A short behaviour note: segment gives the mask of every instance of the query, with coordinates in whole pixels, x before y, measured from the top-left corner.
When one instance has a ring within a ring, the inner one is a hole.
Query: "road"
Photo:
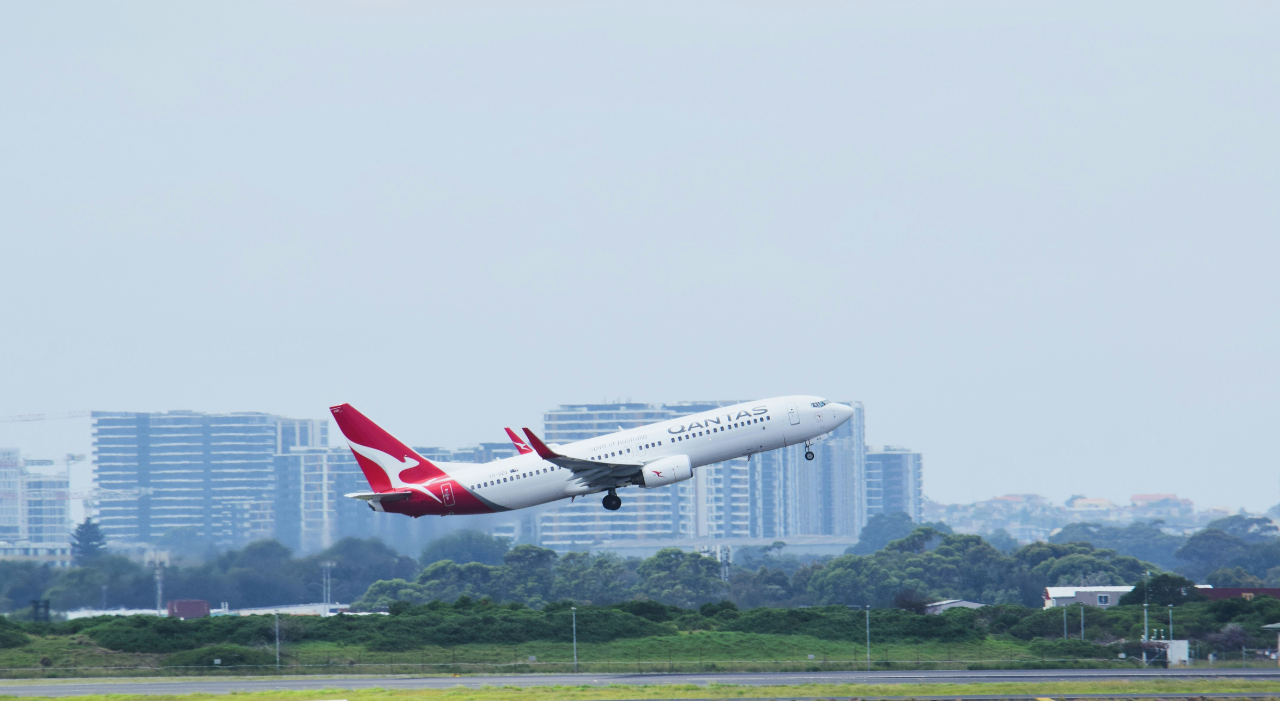
[[[879,684],[1086,681],[1142,679],[1243,679],[1280,682],[1280,669],[1238,669],[1110,670],[1058,670],[950,671],[804,672],[623,675],[568,674],[451,677],[399,676],[245,678],[190,678],[23,680],[0,681],[0,695],[29,696],[74,696],[92,694],[178,694],[284,690],[309,691],[378,688],[399,689],[500,686],[650,684],[730,684],[754,686],[823,683]]]

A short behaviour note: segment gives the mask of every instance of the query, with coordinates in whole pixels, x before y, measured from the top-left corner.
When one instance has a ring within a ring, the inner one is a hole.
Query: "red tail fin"
[[[385,431],[348,404],[331,407],[332,413],[340,429],[349,442],[356,459],[374,492],[392,491],[399,483],[420,483],[436,477],[445,476],[444,472]]]
[[[527,443],[520,439],[512,429],[508,427],[505,430],[511,440],[521,455],[528,454],[534,452],[532,448]]]

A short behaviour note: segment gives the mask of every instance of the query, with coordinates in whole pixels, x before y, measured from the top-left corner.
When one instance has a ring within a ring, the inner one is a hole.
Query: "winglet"
[[[550,449],[528,428],[523,428],[524,432],[529,439],[529,442],[540,457],[545,460],[549,460],[552,458],[562,457]]]
[[[535,452],[525,441],[521,440],[511,428],[507,427],[505,430],[513,444],[514,444],[519,454],[523,455]]]

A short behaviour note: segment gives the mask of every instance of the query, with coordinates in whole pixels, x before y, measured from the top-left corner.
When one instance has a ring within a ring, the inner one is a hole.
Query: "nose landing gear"
[[[603,498],[602,503],[605,509],[612,511],[618,510],[621,506],[622,500],[616,493],[616,489],[609,489],[607,495]]]
[[[805,444],[806,451],[804,455],[806,460],[811,461],[815,459],[815,455],[811,449],[812,445],[812,441],[806,441]]]

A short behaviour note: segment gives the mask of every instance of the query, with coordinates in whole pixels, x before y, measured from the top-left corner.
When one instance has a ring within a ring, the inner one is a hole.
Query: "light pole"
[[[1080,610],[1080,638],[1082,641],[1085,640],[1085,608],[1082,602]]]
[[[1068,637],[1067,616],[1067,606],[1063,606],[1063,638],[1065,641]]]
[[[322,576],[323,598],[325,607],[323,616],[328,616],[329,612],[329,605],[331,602],[331,570],[337,564],[332,561],[324,561],[320,563],[322,570]]]
[[[1169,639],[1172,640],[1174,639],[1173,615],[1173,605],[1169,603],[1168,607],[1169,617]]]
[[[578,672],[578,657],[576,641],[576,607],[571,607],[571,611],[573,631],[573,646],[574,668],[575,675]]]
[[[164,569],[158,557],[155,564],[156,599],[156,604],[157,616],[164,615],[163,606],[163,589]]]
[[[1145,573],[1143,582],[1144,596],[1144,614],[1143,655],[1143,665],[1146,666],[1147,662],[1147,648],[1145,643],[1149,641],[1148,614],[1149,585],[1150,571]]]
[[[870,639],[870,632],[869,617],[870,605],[868,604],[865,609],[866,613],[866,648],[867,670],[869,673],[871,670]]]
[[[275,642],[276,670],[279,674],[280,664],[280,647],[279,624],[279,613],[275,612]]]

